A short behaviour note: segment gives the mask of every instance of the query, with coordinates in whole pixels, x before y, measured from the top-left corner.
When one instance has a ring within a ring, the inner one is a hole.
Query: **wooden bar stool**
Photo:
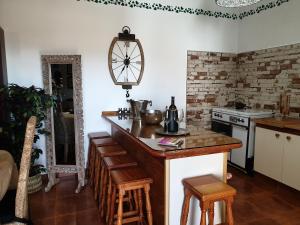
[[[109,133],[107,132],[91,132],[93,133],[89,133],[88,136],[89,142],[87,162],[86,171],[86,177],[89,178],[89,170],[91,163],[91,143],[93,139],[98,139],[110,137]]]
[[[131,157],[128,155],[118,155],[120,156],[110,157],[103,157],[102,159],[103,163],[101,169],[101,176],[100,193],[100,197],[99,206],[102,218],[103,216],[104,218],[105,208],[105,200],[107,200],[107,209],[109,206],[110,202],[110,198],[105,197],[111,195],[111,185],[110,172],[113,170],[126,168],[131,167],[135,167],[138,165],[136,161]]]
[[[111,198],[111,202],[109,210],[109,225],[113,225],[114,223],[115,203],[118,203],[118,206],[116,218],[116,224],[119,225],[133,222],[137,221],[141,223],[145,222],[144,221],[143,208],[143,204],[142,189],[145,193],[146,207],[146,211],[147,215],[148,225],[153,225],[152,218],[152,214],[149,194],[150,190],[150,184],[153,182],[152,179],[147,176],[140,167],[133,167],[119,170],[115,170],[111,171],[112,193],[109,197]],[[123,213],[123,203],[125,192],[133,191],[136,200],[135,204],[136,210],[130,211]],[[116,201],[117,192],[118,194],[118,200]]]
[[[118,145],[118,144],[114,139],[109,137],[110,138],[94,139],[92,140],[91,145],[91,163],[89,168],[89,175],[90,183],[94,188],[95,180],[94,178],[95,174],[96,149],[99,147],[106,146]]]
[[[96,152],[95,167],[95,175],[94,195],[95,200],[97,200],[99,194],[99,190],[100,180],[102,177],[100,176],[101,170],[101,166],[102,158],[105,157],[111,157],[116,156],[123,155],[127,154],[126,150],[124,149],[119,145],[114,145],[112,146],[108,146],[98,147]]]
[[[189,210],[190,199],[192,195],[196,197],[200,202],[201,214],[201,225],[206,225],[206,212],[208,209],[209,215],[209,225],[213,225],[214,221],[214,202],[219,201],[225,201],[226,204],[227,220],[228,225],[232,225],[235,223],[233,222],[232,207],[233,199],[236,194],[236,190],[230,186],[221,181],[215,177],[211,175],[204,175],[206,176],[201,176],[189,178],[183,180],[184,190],[184,195],[185,193],[184,199],[181,218],[181,225],[186,225],[188,216]]]

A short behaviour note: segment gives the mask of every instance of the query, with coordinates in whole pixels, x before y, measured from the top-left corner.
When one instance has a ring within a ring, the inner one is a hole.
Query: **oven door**
[[[232,135],[232,125],[229,123],[224,122],[217,120],[212,120],[212,131],[219,133],[222,133],[223,134],[231,137]],[[228,156],[227,157],[229,162],[231,159],[231,154],[232,153],[228,152]]]
[[[224,122],[216,120],[212,120],[212,131],[219,133],[222,133],[223,134],[231,137],[232,135],[232,125],[229,123]]]

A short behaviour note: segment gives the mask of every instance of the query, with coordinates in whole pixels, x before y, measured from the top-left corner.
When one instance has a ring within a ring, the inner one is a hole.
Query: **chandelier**
[[[237,7],[248,6],[256,3],[262,0],[215,0],[216,4],[222,7]]]

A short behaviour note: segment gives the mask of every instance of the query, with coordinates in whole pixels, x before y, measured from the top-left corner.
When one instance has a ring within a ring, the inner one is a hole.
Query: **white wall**
[[[239,40],[238,49],[239,52],[243,52],[268,48],[281,46],[291,44],[300,43],[300,31],[299,27],[300,15],[299,11],[300,9],[300,0],[291,0],[287,3],[285,3],[279,7],[274,8],[263,12],[257,15],[248,17],[239,22],[239,26],[238,39]]]
[[[124,25],[129,25],[132,31],[140,40],[143,46],[145,55],[145,70],[141,84],[131,90],[131,98],[138,99],[152,99],[154,108],[162,109],[170,103],[170,95],[176,96],[176,103],[179,108],[185,108],[187,50],[196,50],[226,52],[237,52],[238,25],[236,21],[206,17],[140,9],[134,9],[116,6],[105,6],[98,4],[73,0],[0,0],[0,25],[5,31],[7,58],[8,81],[28,86],[33,84],[42,87],[42,80],[40,54],[82,54],[82,66],[85,133],[103,130],[109,130],[109,125],[100,118],[101,110],[114,110],[118,108],[127,106],[124,89],[114,85],[110,77],[107,64],[107,56],[110,43]],[[195,4],[198,0],[190,0],[189,3]],[[87,137],[84,144],[87,150]]]

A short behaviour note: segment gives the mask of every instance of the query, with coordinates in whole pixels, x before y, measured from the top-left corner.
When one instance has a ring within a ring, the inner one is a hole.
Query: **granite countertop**
[[[267,128],[279,131],[290,133],[299,134],[300,136],[300,119],[294,118],[281,118],[277,117],[279,118],[271,118],[255,119],[256,125],[256,126],[260,127]]]

